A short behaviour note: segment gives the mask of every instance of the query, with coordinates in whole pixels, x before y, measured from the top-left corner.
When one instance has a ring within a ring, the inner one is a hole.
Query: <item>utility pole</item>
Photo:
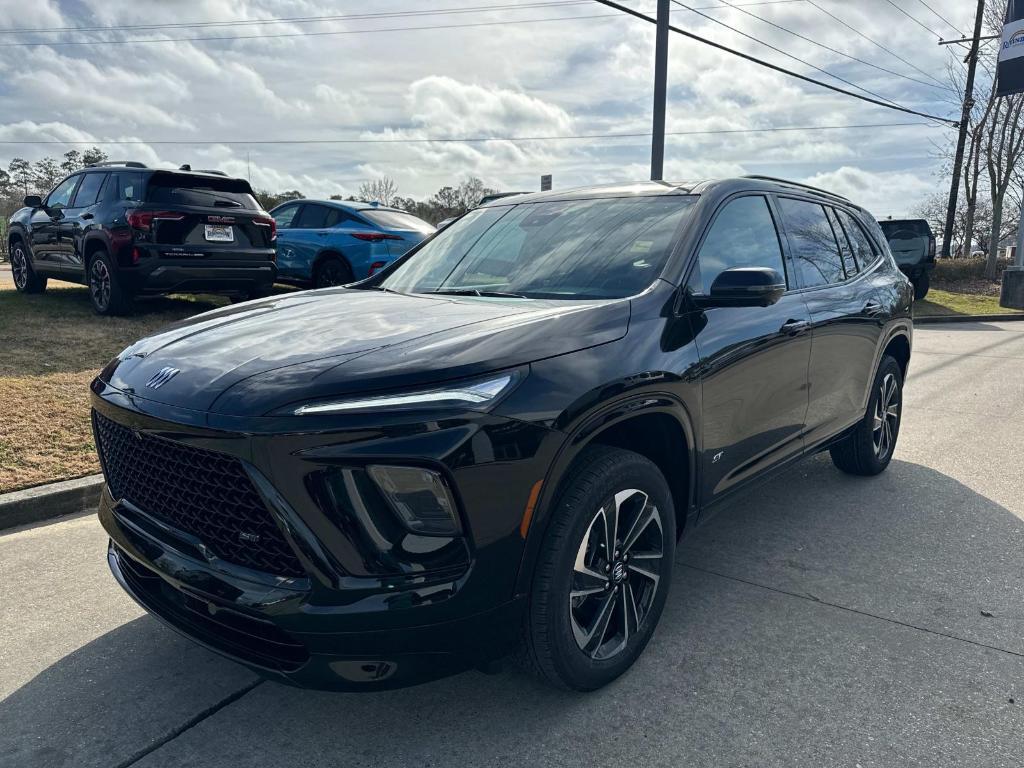
[[[651,156],[651,181],[659,181],[663,179],[667,85],[668,48],[669,30],[670,0],[658,0],[657,13],[654,90],[652,143]]]
[[[959,128],[959,133],[952,171],[952,178],[941,255],[947,259],[951,254],[951,243],[954,229],[964,151],[974,103],[974,85],[984,13],[984,0],[978,0],[974,30],[968,61],[968,71],[965,86],[964,99]],[[972,234],[967,232],[966,237],[970,240]],[[967,250],[970,251],[971,243],[967,242]]]

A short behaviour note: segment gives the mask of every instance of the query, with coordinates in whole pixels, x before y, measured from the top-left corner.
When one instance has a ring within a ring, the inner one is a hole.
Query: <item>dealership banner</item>
[[[1004,96],[1024,92],[1024,0],[1009,0],[1005,17],[998,62],[997,79],[997,96]]]

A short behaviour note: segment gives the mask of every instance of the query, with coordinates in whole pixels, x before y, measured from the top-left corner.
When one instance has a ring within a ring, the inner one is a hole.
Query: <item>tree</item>
[[[13,158],[8,167],[8,172],[14,185],[21,191],[23,195],[28,195],[30,187],[33,182],[33,173],[31,164],[26,160],[22,158]]]
[[[84,151],[81,156],[81,162],[82,166],[86,166],[99,163],[105,162],[109,160],[107,153],[94,146]]]
[[[299,199],[304,199],[305,196],[298,190],[293,190],[275,194],[267,190],[255,190],[255,197],[264,210],[270,210],[284,202]]]
[[[398,195],[398,187],[394,180],[389,177],[384,177],[370,182],[363,183],[360,187],[358,193],[358,198],[369,203],[375,201],[385,206],[392,206],[393,202]]]
[[[47,156],[37,161],[34,165],[32,171],[33,179],[36,189],[42,193],[48,191],[53,188],[63,175],[60,166],[54,158]]]
[[[83,167],[82,157],[81,153],[76,150],[70,150],[63,155],[64,159],[60,166],[61,170],[67,175]]]

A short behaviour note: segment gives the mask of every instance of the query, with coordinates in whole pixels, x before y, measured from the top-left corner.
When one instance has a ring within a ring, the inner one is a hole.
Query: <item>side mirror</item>
[[[735,267],[724,270],[713,282],[708,296],[697,297],[700,305],[706,307],[742,307],[759,306],[766,307],[777,303],[786,291],[785,278],[774,269],[763,267]]]
[[[28,207],[33,209],[37,209],[42,207],[42,200],[40,196],[36,195],[29,195],[24,197],[23,203],[25,207]]]

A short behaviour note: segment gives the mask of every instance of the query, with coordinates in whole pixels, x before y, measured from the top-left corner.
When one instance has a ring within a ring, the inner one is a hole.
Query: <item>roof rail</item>
[[[101,162],[91,163],[85,166],[89,168],[96,167],[123,166],[133,168],[145,168],[149,167],[143,163],[135,161],[103,161]]]
[[[209,174],[221,176],[225,176],[229,175],[225,172],[220,170],[200,169],[192,172]]]
[[[747,175],[742,178],[772,182],[794,187],[810,190],[822,194],[853,204],[849,199],[836,193],[806,184],[776,177],[761,175]]]

